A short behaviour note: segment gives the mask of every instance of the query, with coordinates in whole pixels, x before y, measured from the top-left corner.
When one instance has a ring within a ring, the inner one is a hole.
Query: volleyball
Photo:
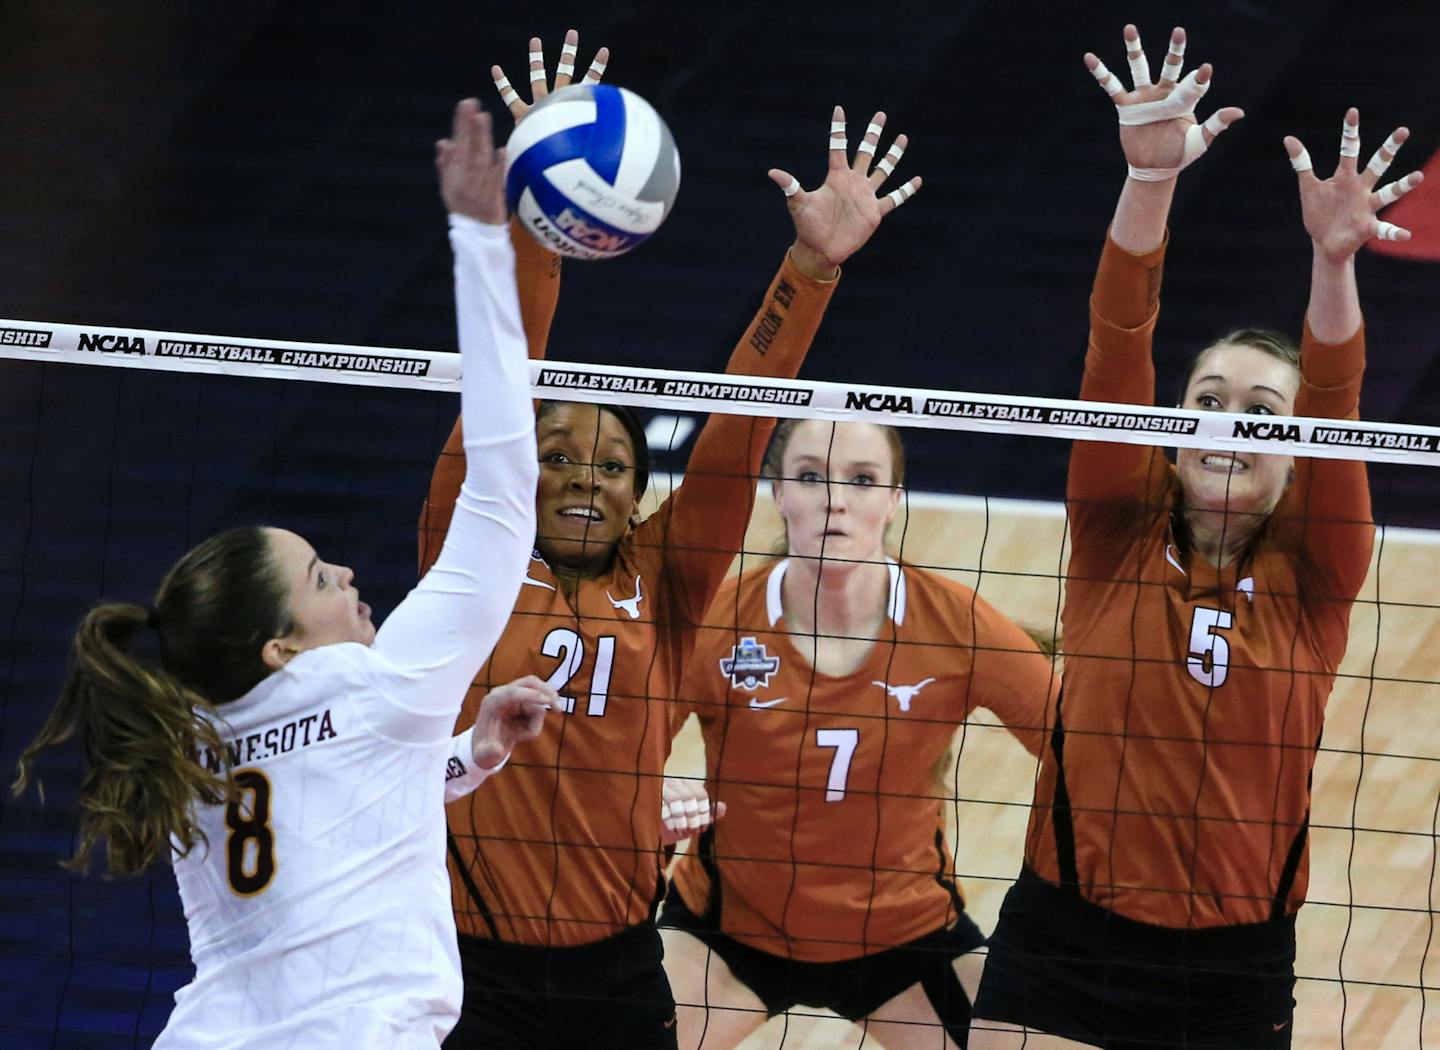
[[[680,159],[669,129],[649,102],[629,90],[603,84],[581,84],[564,87],[538,102],[514,131],[507,146],[506,192],[510,209],[541,243],[558,254],[581,259],[609,259],[632,250],[652,235],[672,209],[680,181]]]

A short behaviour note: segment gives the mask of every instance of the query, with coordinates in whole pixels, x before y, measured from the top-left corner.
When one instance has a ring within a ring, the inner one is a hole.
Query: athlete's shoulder
[[[614,561],[617,567],[624,563],[646,571],[657,572],[661,570],[666,557],[672,513],[673,500],[667,497],[657,509],[628,531],[620,540]]]
[[[901,561],[897,566],[904,576],[907,604],[912,607],[922,601],[952,605],[958,603],[966,606],[975,599],[976,593],[974,589],[954,577],[935,570],[921,568]]]
[[[899,638],[913,642],[928,642],[939,636],[952,637],[963,632],[973,619],[977,596],[972,588],[947,574],[900,561],[891,561],[890,568],[889,612]]]
[[[740,601],[758,604],[766,599],[773,587],[778,588],[778,577],[783,578],[784,566],[789,559],[770,557],[765,557],[761,559],[750,559],[750,565],[742,572],[726,581],[720,593],[738,597]]]
[[[229,722],[268,717],[285,708],[305,705],[322,696],[347,696],[359,689],[372,687],[378,671],[383,668],[384,660],[372,647],[355,642],[346,642],[322,646],[300,653],[287,664],[264,679],[244,696],[223,708],[222,713]]]
[[[760,564],[724,581],[711,603],[704,626],[723,629],[743,628],[753,630],[769,628],[775,619],[768,615],[769,593],[778,568],[783,576],[783,562],[765,558]]]

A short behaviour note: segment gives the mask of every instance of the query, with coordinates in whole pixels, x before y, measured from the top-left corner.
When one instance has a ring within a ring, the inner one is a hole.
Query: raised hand
[[[542,43],[538,36],[529,40],[529,77],[531,101],[526,103],[515,90],[499,65],[492,66],[491,75],[502,100],[508,108],[517,125],[533,106],[548,95],[552,89],[547,80]],[[568,86],[573,82],[579,38],[578,32],[572,29],[566,33],[555,75],[553,91]],[[585,84],[600,83],[609,60],[609,49],[602,46],[596,53],[581,82]]]
[[[700,833],[725,815],[726,807],[723,802],[717,802],[712,810],[708,794],[702,781],[686,778],[664,777],[662,789],[662,845],[673,845]]]
[[[436,143],[436,164],[439,171],[441,196],[448,210],[489,224],[506,223],[507,208],[504,190],[505,151],[494,147],[491,115],[480,109],[478,101],[472,98],[459,102],[454,113],[451,136]]]
[[[1186,42],[1185,29],[1175,27],[1158,82],[1152,82],[1150,68],[1135,25],[1126,25],[1124,35],[1133,86],[1127,93],[1121,82],[1092,52],[1083,56],[1087,68],[1117,106],[1121,143],[1132,177],[1142,181],[1162,181],[1170,179],[1204,153],[1219,134],[1245,114],[1238,107],[1225,107],[1215,112],[1202,124],[1197,124],[1193,110],[1209,88],[1214,68],[1207,62],[1181,79]]]
[[[878,111],[872,118],[852,161],[849,156],[844,110],[838,106],[833,111],[829,144],[829,166],[825,182],[815,190],[805,191],[793,175],[780,169],[771,169],[768,176],[784,191],[797,236],[792,254],[797,266],[812,276],[828,279],[834,276],[837,268],[868,241],[884,217],[920,190],[923,180],[917,176],[881,197],[876,194],[894,170],[909,143],[906,135],[898,135],[878,164],[874,161],[887,115]]]
[[[1404,126],[1395,130],[1362,170],[1356,171],[1360,145],[1358,109],[1348,109],[1342,127],[1340,154],[1336,170],[1330,178],[1322,181],[1315,175],[1309,153],[1297,137],[1288,135],[1283,141],[1298,179],[1304,225],[1319,253],[1334,263],[1348,259],[1371,237],[1399,241],[1410,239],[1410,231],[1378,219],[1376,212],[1409,192],[1424,180],[1421,172],[1413,172],[1375,192],[1374,188],[1410,134]]]
[[[503,762],[517,744],[537,737],[543,728],[546,712],[560,707],[560,700],[555,690],[544,681],[533,675],[528,675],[492,690],[482,701],[474,726],[472,737],[472,757],[477,766],[483,769],[491,769]]]

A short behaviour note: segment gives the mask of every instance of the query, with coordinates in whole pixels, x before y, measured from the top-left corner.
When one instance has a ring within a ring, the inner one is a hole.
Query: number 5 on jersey
[[[1228,675],[1229,645],[1226,637],[1216,632],[1229,629],[1234,621],[1232,613],[1212,608],[1196,607],[1193,611],[1190,639],[1190,653],[1187,657],[1187,669],[1192,678],[1206,686],[1217,687],[1223,685]]]

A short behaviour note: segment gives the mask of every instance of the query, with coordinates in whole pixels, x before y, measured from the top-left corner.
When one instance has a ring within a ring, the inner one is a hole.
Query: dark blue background
[[[829,106],[846,105],[854,138],[877,107],[913,139],[901,172],[925,175],[926,188],[850,263],[804,374],[813,377],[1071,397],[1078,384],[1090,275],[1123,172],[1110,107],[1079,62],[1089,48],[1123,71],[1120,25],[1138,16],[1157,70],[1170,23],[1191,29],[1190,59],[1216,62],[1217,84],[1201,108],[1238,103],[1251,114],[1180,181],[1157,352],[1166,393],[1184,361],[1225,329],[1255,323],[1297,332],[1307,293],[1309,253],[1280,136],[1298,132],[1327,173],[1346,105],[1362,107],[1363,157],[1399,122],[1415,131],[1395,171],[1421,166],[1440,144],[1440,6],[1336,2],[1075,3],[923,2],[890,8],[841,4],[782,14],[775,4],[680,4],[524,5],[495,2],[34,2],[0,7],[0,316],[352,344],[454,348],[449,259],[430,157],[456,98],[473,93],[494,104],[487,68],[498,60],[523,84],[526,38],[542,33],[552,62],[565,27],[582,29],[582,61],[602,42],[614,51],[608,79],[644,93],[669,121],[685,161],[682,195],[664,231],[632,256],[609,264],[569,264],[550,352],[556,358],[697,369],[719,369],[792,236],[781,198],[764,174],[774,164],[814,185],[823,173]],[[387,611],[413,580],[413,524],[433,456],[455,414],[451,396],[0,362],[0,767],[8,771],[54,698],[72,625],[98,595],[144,599],[169,563],[197,539],[234,522],[269,521],[302,531],[330,558],[354,564],[370,601]],[[49,804],[0,800],[0,1042],[4,1047],[149,1045],[188,969],[185,934],[168,869],[129,883],[70,878],[54,866],[73,832],[67,803],[79,762],[65,752],[45,761]],[[1358,263],[1372,347],[1366,416],[1440,425],[1440,266],[1363,254]],[[1062,493],[1064,442],[911,434],[911,487],[1053,500]],[[1429,472],[1375,470],[1378,515],[1388,522],[1440,526]]]

